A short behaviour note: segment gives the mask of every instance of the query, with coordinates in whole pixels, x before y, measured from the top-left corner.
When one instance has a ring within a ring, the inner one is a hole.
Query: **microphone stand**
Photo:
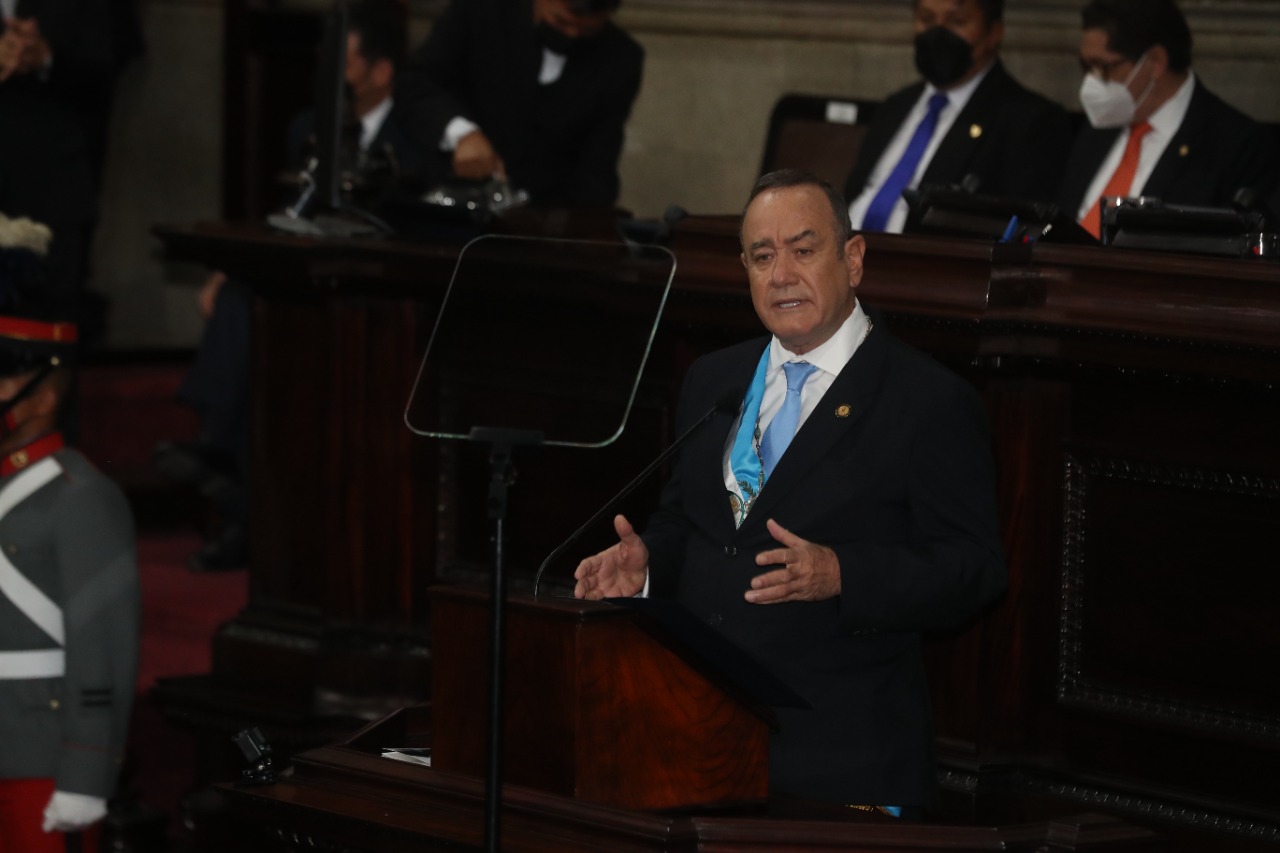
[[[736,412],[743,391],[735,389],[723,396],[655,459],[608,501],[581,526],[546,557],[535,574],[533,586],[533,596],[537,597],[543,574],[548,565],[603,517],[605,513],[614,508],[676,452],[690,437],[716,414],[720,412]]]

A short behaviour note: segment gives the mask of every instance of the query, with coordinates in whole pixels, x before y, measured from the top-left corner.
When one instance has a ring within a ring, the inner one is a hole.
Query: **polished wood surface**
[[[503,787],[500,850],[530,853],[728,851],[815,853],[822,851],[948,851],[966,853],[993,851],[1154,851],[1162,849],[1159,838],[1149,830],[1098,814],[1080,814],[1004,826],[921,825],[841,807],[798,801],[774,801],[756,806],[694,811],[620,809],[517,785]],[[232,821],[252,827],[264,850],[329,849],[386,853],[480,849],[484,785],[479,778],[396,761],[380,756],[381,745],[419,745],[431,742],[424,708],[405,708],[336,744],[298,754],[288,777],[263,787],[222,786],[233,806]]]
[[[1280,806],[1273,795],[1280,748],[1280,632],[1274,555],[1280,516],[1280,267],[1270,261],[1226,260],[1088,247],[1004,246],[941,238],[870,234],[861,296],[897,334],[966,376],[982,394],[991,419],[1010,587],[1004,599],[974,624],[928,644],[946,817],[997,826],[1085,807],[1146,822],[1175,838],[1207,837],[1244,845],[1280,843]],[[263,687],[296,713],[371,715],[428,697],[427,585],[485,577],[484,459],[413,440],[399,419],[437,296],[452,267],[457,243],[301,239],[250,226],[209,225],[161,229],[169,255],[230,269],[257,281],[252,601],[216,640],[213,683],[225,698]],[[521,478],[512,495],[512,579],[518,590],[546,554],[670,441],[670,410],[684,367],[704,351],[759,333],[738,256],[733,218],[685,219],[674,231],[677,277],[632,424],[617,447],[589,459],[545,453],[518,460]],[[643,519],[655,492],[639,490],[623,510]],[[547,573],[563,585],[576,559]]]
[[[519,595],[506,605],[506,687],[503,778],[506,782],[589,802],[635,810],[669,809],[761,803],[767,798],[769,717],[734,699],[724,684],[700,670],[676,648],[644,628],[632,612],[604,603]],[[487,765],[489,680],[479,676],[488,670],[491,651],[489,595],[461,586],[432,589],[433,714],[433,768],[483,778]]]

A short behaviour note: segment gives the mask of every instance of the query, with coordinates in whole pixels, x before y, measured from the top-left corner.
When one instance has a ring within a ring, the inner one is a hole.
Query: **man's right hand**
[[[15,29],[15,18],[5,18],[6,31],[0,37],[0,82],[4,82],[17,71],[21,61],[24,47],[24,42],[20,35]]]
[[[506,176],[504,163],[486,136],[480,130],[475,130],[460,138],[454,152],[453,161],[454,172],[460,177],[475,180],[489,180],[494,178],[505,180]]]
[[[5,18],[5,33],[0,38],[0,83],[12,76],[30,74],[42,68],[49,59],[50,48],[40,31],[38,21],[34,18]]]
[[[197,306],[203,319],[208,320],[212,318],[220,291],[227,280],[226,274],[220,271],[213,271],[208,276],[197,294]]]
[[[584,560],[578,566],[574,575],[576,582],[574,594],[576,598],[596,600],[608,597],[631,597],[641,592],[647,579],[648,553],[646,546],[623,514],[614,518],[614,527],[620,541],[606,550]]]

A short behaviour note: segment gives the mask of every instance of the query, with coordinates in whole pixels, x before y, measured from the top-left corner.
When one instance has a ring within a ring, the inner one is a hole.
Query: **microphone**
[[[550,553],[542,563],[534,576],[533,595],[537,596],[542,576],[548,565],[578,539],[646,479],[717,413],[737,413],[744,394],[743,388],[735,388],[724,394],[680,436],[621,490],[611,498],[580,527]]]
[[[1246,213],[1255,211],[1259,209],[1260,194],[1254,187],[1246,186],[1242,186],[1233,194],[1231,206],[1236,212]]]

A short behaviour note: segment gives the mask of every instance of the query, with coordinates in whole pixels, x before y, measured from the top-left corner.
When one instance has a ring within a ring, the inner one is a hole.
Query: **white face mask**
[[[1079,94],[1082,106],[1092,126],[1099,129],[1124,127],[1132,123],[1138,106],[1145,100],[1154,84],[1153,79],[1136,102],[1127,87],[1147,58],[1145,52],[1125,81],[1104,81],[1092,73],[1086,73]]]

